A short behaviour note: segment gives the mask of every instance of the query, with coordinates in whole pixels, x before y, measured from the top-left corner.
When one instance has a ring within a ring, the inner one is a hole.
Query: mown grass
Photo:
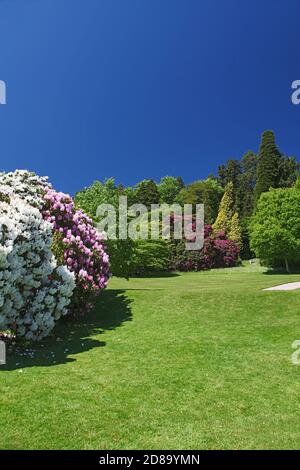
[[[12,356],[7,365],[0,367],[0,449],[229,449],[300,448],[300,367],[291,364],[291,343],[300,337],[300,291],[282,292],[263,292],[262,288],[282,283],[299,280],[299,275],[266,274],[255,267],[247,266],[242,268],[148,278],[125,280],[113,279],[108,290],[100,298],[95,311],[76,323],[64,322],[56,332],[61,341],[52,336],[35,348],[34,357]]]

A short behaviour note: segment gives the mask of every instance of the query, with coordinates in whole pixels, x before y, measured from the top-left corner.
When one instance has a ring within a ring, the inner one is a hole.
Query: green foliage
[[[299,165],[294,157],[284,158],[277,148],[275,142],[275,138],[272,131],[266,131],[263,135],[258,158],[253,151],[249,151],[244,155],[240,161],[234,160],[228,160],[226,164],[219,167],[219,181],[223,186],[229,182],[233,183],[233,210],[239,214],[243,244],[241,253],[243,257],[250,257],[254,254],[251,253],[248,226],[248,222],[254,211],[255,203],[262,191],[268,191],[270,187],[290,187],[295,183],[299,169]]]
[[[132,270],[134,274],[139,275],[146,273],[161,271],[165,271],[168,269],[170,262],[170,247],[167,241],[161,240],[144,240],[140,239],[135,241],[133,253],[132,264]]]
[[[241,170],[242,168],[242,173],[247,173],[249,181],[250,181],[251,185],[254,189],[256,181],[257,164],[258,162],[258,157],[252,150],[248,150],[243,156],[240,162]]]
[[[223,194],[223,190],[217,180],[212,178],[207,178],[206,180],[202,180],[196,181],[192,183],[185,188],[182,189],[178,197],[178,202],[183,205],[184,204],[197,204],[204,203],[204,215],[206,224],[212,224],[215,220],[217,216],[218,212],[219,205]]]
[[[86,188],[83,190],[76,193],[74,200],[76,208],[80,208],[86,212],[89,216],[95,219],[98,206],[101,204],[106,203],[112,204],[114,207],[118,207],[118,198],[121,193],[120,189],[116,186],[113,178],[109,178],[103,184],[99,181],[95,181],[91,186]]]
[[[5,193],[0,191],[0,202],[4,202],[9,204],[10,203],[10,199],[9,195],[5,194]]]
[[[280,187],[290,187],[294,185],[299,175],[299,164],[296,159],[295,157],[285,157],[287,158],[282,158],[279,170],[280,177],[279,184]]]
[[[127,200],[128,206],[130,206],[138,202],[137,197],[137,188],[135,187],[126,187],[123,189],[122,196],[127,196]]]
[[[226,185],[224,194],[221,201],[217,218],[214,224],[213,223],[213,228],[215,232],[221,231],[225,231],[227,235],[230,231],[231,227],[231,223],[234,213],[233,185],[234,183],[230,182]]]
[[[177,178],[169,176],[164,176],[166,177],[161,178],[160,182],[157,187],[160,197],[160,202],[165,202],[163,203],[171,204],[175,203],[180,192],[184,186],[183,180],[179,177]]]
[[[58,231],[54,231],[53,235],[52,236],[52,242],[51,249],[55,256],[59,265],[63,265],[65,264],[64,253],[65,247],[63,241],[64,235]]]
[[[233,185],[233,189],[235,193],[238,186],[239,175],[241,174],[241,166],[239,161],[235,159],[229,159],[226,163],[225,165],[220,165],[218,168],[218,174],[220,183],[223,188],[225,188],[230,181]]]
[[[110,267],[111,271],[114,276],[121,277],[128,279],[133,272],[134,268],[132,259],[134,250],[135,243],[132,239],[124,240],[112,240],[108,239],[106,242],[107,251],[109,255]]]
[[[250,236],[249,232],[250,232],[249,226],[251,222],[251,217],[244,217],[244,218],[240,220],[241,227],[242,233],[242,246],[240,254],[241,259],[246,260],[248,260],[255,257],[255,253],[251,250],[250,245]]]
[[[252,214],[254,205],[254,190],[256,179],[257,156],[252,151],[248,151],[242,158],[240,161],[231,159],[227,161],[225,165],[219,166],[218,173],[220,185],[224,187],[230,182],[233,184],[233,192],[234,210],[240,214],[241,218],[246,217]]]
[[[135,195],[137,204],[138,203],[143,204],[149,209],[151,209],[151,204],[159,204],[160,197],[156,183],[152,180],[144,180],[136,185],[136,193]]]
[[[79,192],[75,196],[75,201],[76,207],[84,210],[95,222],[95,223],[99,221],[96,215],[97,209],[99,205],[105,203],[112,204],[116,209],[117,216],[118,218],[119,196],[122,195],[127,195],[133,204],[133,202],[135,191],[131,188],[117,187],[113,178],[111,178],[106,180],[103,185],[100,181],[95,181],[91,186]],[[129,239],[127,240],[107,240],[106,245],[110,260],[110,268],[113,275],[128,278],[132,271],[132,257],[134,242]]]
[[[300,191],[296,188],[291,188],[287,189],[278,189],[262,194],[257,204],[256,211],[251,224],[251,247],[259,258],[266,260],[268,264],[276,266],[284,264],[288,268],[289,264],[298,265],[300,261]]]
[[[299,165],[295,157],[284,157],[276,146],[275,137],[273,131],[265,131],[262,135],[257,168],[257,181],[255,190],[256,200],[257,200],[262,192],[266,192],[271,188],[285,188],[293,186],[299,174]]]
[[[235,209],[239,214],[242,219],[246,218],[252,215],[254,207],[254,190],[256,182],[256,174],[258,158],[252,151],[248,151],[241,159],[241,166],[242,172],[239,176],[238,181],[238,186],[236,191],[235,204]]]
[[[298,190],[299,192],[300,190],[300,177],[298,177],[294,185],[294,188]]]
[[[240,223],[239,216],[237,212],[235,212],[232,218],[231,223],[229,234],[229,239],[235,241],[239,247],[241,249],[243,245],[243,237],[242,228]]]
[[[282,156],[276,145],[275,141],[275,137],[273,131],[265,131],[262,135],[257,168],[257,179],[255,191],[257,200],[263,192],[269,191],[270,188],[278,188],[280,181],[280,169],[282,162]]]

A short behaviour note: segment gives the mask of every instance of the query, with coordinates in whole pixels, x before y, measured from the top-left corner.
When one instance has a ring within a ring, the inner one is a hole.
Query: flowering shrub
[[[23,170],[18,170],[12,173],[0,173],[0,330],[10,329],[15,330],[17,335],[24,336],[28,339],[40,339],[49,333],[57,320],[71,310],[75,313],[86,312],[91,305],[92,298],[106,287],[109,276],[109,261],[101,237],[93,226],[92,220],[81,210],[75,210],[72,198],[68,195],[54,191],[45,178]]]
[[[75,210],[73,200],[69,195],[55,191],[49,187],[45,187],[45,193],[44,197],[46,204],[43,211],[43,216],[48,222],[52,223],[56,235],[53,247],[55,254],[63,263],[67,265],[68,269],[75,274],[76,284],[76,289],[75,296],[73,300],[73,308],[85,310],[89,307],[88,301],[102,289],[106,287],[110,275],[109,270],[109,260],[104,248],[102,238],[93,226],[92,220],[81,210]]]
[[[171,269],[182,271],[196,271],[214,268],[229,267],[235,266],[237,263],[240,249],[234,241],[227,239],[227,238],[224,232],[212,233],[212,227],[209,225],[205,225],[204,230],[204,244],[202,250],[185,250],[185,240],[177,241],[173,239],[171,246]]]
[[[56,321],[68,312],[67,308],[70,302],[75,286],[74,274],[63,266],[58,266],[51,250],[52,236],[52,225],[44,221],[40,212],[25,201],[13,194],[8,195],[7,188],[0,188],[0,257],[0,329],[4,330],[8,329],[12,330],[19,336],[24,336],[29,340],[38,340],[48,335],[55,325]]]
[[[32,206],[37,208],[40,210],[44,207],[44,192],[46,187],[52,187],[48,182],[48,178],[39,176],[34,173],[24,170],[17,170],[14,172],[4,173],[0,173],[0,185],[2,186],[2,190],[6,193],[16,195],[18,196]]]

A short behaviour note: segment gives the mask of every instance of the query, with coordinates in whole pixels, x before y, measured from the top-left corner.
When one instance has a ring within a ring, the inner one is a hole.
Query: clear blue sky
[[[0,79],[7,83],[7,104],[0,107],[0,169],[27,168],[48,176],[58,189],[72,193],[95,180],[112,176],[128,186],[144,178],[158,179],[166,174],[181,175],[186,182],[205,177],[229,158],[238,158],[249,149],[257,150],[261,132],[270,128],[275,131],[278,144],[283,152],[300,157],[300,106],[291,105],[291,82],[300,78],[300,0],[0,0]]]

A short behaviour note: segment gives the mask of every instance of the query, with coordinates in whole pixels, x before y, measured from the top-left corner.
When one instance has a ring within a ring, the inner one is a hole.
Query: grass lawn
[[[249,267],[149,278],[125,280],[113,279],[108,290],[99,298],[96,310],[77,323],[64,322],[55,332],[62,341],[57,341],[54,335],[35,347],[34,357],[24,356],[10,357],[7,366],[0,366],[0,449],[127,449],[300,448],[300,367],[291,364],[291,343],[300,337],[300,291],[282,292],[262,292],[262,288],[282,283],[300,280],[300,275],[266,274],[254,267]]]

